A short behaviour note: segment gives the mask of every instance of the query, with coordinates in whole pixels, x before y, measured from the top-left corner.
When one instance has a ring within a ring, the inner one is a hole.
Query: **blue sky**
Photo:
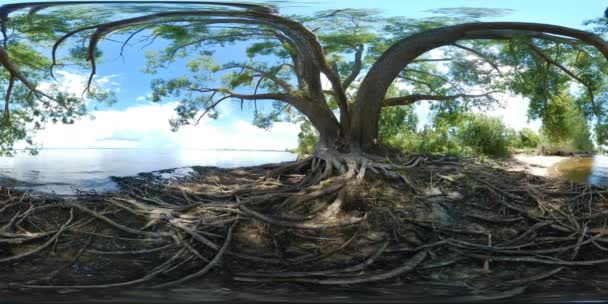
[[[279,123],[269,130],[261,130],[251,126],[252,108],[247,106],[242,112],[238,103],[226,103],[221,106],[221,118],[215,121],[205,119],[199,127],[187,127],[177,133],[170,132],[167,121],[172,114],[175,100],[168,100],[161,104],[153,104],[144,97],[150,92],[150,80],[158,76],[143,74],[141,70],[145,62],[144,51],[135,46],[125,49],[125,59],[118,57],[120,44],[107,41],[100,46],[104,51],[106,61],[98,67],[97,82],[116,91],[119,102],[110,107],[101,106],[91,113],[96,119],[85,118],[71,126],[52,125],[36,137],[37,142],[48,148],[118,147],[123,148],[227,148],[276,149],[293,148],[297,143],[298,126],[287,123]],[[569,1],[511,0],[475,1],[439,0],[415,1],[348,0],[344,1],[294,1],[278,2],[282,13],[305,13],[334,8],[355,8],[378,9],[386,16],[424,17],[431,16],[427,11],[431,9],[454,7],[475,7],[508,8],[513,10],[513,14],[492,20],[523,21],[549,23],[580,28],[583,21],[601,16],[608,2],[599,0]],[[502,116],[511,126],[518,129],[527,126],[538,127],[538,121],[528,125],[526,116],[527,102],[523,98],[508,97],[506,109],[498,109],[492,114]],[[77,71],[67,70],[60,73],[62,81],[68,90],[79,91],[86,75]],[[219,62],[246,58],[243,49],[236,46],[230,46],[217,51],[214,55]],[[160,74],[163,78],[173,75],[177,76],[185,71],[184,66],[177,64]],[[417,109],[423,123],[427,120],[428,104],[421,104]]]

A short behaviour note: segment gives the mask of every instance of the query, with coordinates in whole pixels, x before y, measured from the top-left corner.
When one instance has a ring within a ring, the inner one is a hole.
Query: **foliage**
[[[515,131],[505,125],[501,119],[496,117],[491,117],[484,115],[470,115],[469,119],[464,120],[463,125],[458,128],[456,134],[457,140],[464,145],[469,147],[474,151],[480,154],[484,155],[500,157],[505,157],[510,155],[513,144],[516,137]]]
[[[409,131],[401,132],[387,141],[389,145],[410,153],[441,154],[476,155],[484,155],[494,157],[507,157],[518,143],[517,133],[512,129],[506,126],[501,119],[481,114],[465,113],[457,120],[448,121],[440,119],[436,120],[433,127],[427,126],[420,132]],[[522,132],[529,135],[527,130]]]
[[[295,152],[301,155],[310,155],[313,151],[319,140],[319,135],[312,125],[309,121],[304,121],[300,126],[301,131],[298,135],[298,146]]]
[[[384,108],[382,111],[379,126],[379,134],[381,141],[390,139],[400,133],[405,132],[413,132],[416,130],[418,119],[414,112],[414,108],[411,104],[407,106],[392,107]]]
[[[569,94],[564,94],[551,102],[552,114],[546,118],[550,123],[544,123],[541,129],[541,145],[545,153],[551,154],[561,152],[565,153],[582,152],[590,152],[594,150],[594,145],[591,139],[592,137],[589,125],[581,111],[576,107],[574,99]]]
[[[518,131],[516,140],[515,145],[516,148],[537,148],[540,144],[541,140],[539,135],[534,131],[528,128],[523,128],[522,130]]]
[[[146,64],[143,71],[157,78],[151,82],[152,102],[177,101],[176,116],[170,122],[173,131],[186,124],[196,124],[204,117],[219,118],[219,104],[235,100],[243,108],[251,109],[253,125],[267,129],[276,121],[303,122],[298,151],[311,151],[318,136],[309,118],[323,112],[341,124],[346,122],[367,73],[383,54],[402,39],[441,27],[503,17],[511,12],[506,9],[459,7],[432,10],[430,17],[416,19],[399,17],[387,18],[372,10],[344,9],[323,11],[308,15],[281,15],[273,6],[217,2],[194,4],[186,10],[169,4],[79,5],[38,6],[30,15],[23,9],[11,12],[8,25],[12,33],[5,37],[1,48],[6,50],[19,71],[36,86],[53,80],[48,72],[52,66],[71,66],[93,69],[110,56],[94,40],[124,41],[118,55],[123,56],[124,49],[135,46],[146,50]],[[387,98],[413,97],[401,103],[385,105],[378,120],[380,141],[411,151],[473,153],[501,156],[507,155],[511,146],[531,147],[539,140],[527,131],[516,134],[494,119],[466,113],[491,108],[499,103],[497,92],[515,93],[530,99],[529,118],[543,120],[543,135],[550,141],[578,140],[573,146],[589,148],[588,134],[593,133],[600,144],[608,142],[608,87],[601,75],[608,73],[608,63],[599,51],[569,36],[515,29],[500,31],[498,38],[457,40],[436,50],[428,49],[402,69],[387,92],[380,92]],[[12,94],[7,94],[6,110],[0,110],[4,121],[0,128],[0,154],[11,153],[15,142],[26,141],[47,122],[72,123],[87,112],[88,99],[109,99],[112,95],[94,88],[84,96],[73,96],[54,88],[47,97],[35,93],[21,81],[16,81]],[[413,105],[419,100],[439,101],[430,105],[437,119],[433,126],[417,132]],[[7,92],[13,73],[2,70],[0,74],[0,88]],[[214,55],[226,47],[244,51],[228,59]],[[605,19],[588,22],[598,34],[605,34]],[[337,77],[330,90],[323,86],[321,75]],[[42,50],[60,42],[59,50],[52,59]],[[159,73],[183,64],[185,73]],[[171,12],[182,14],[149,19],[144,17]],[[124,18],[135,18],[136,22],[121,24]]]
[[[85,92],[80,95],[69,93],[48,72],[53,62],[49,57],[45,48],[49,48],[62,35],[75,27],[102,21],[103,17],[90,14],[80,14],[78,10],[64,10],[58,9],[52,14],[42,14],[35,17],[21,13],[12,15],[8,20],[7,25],[13,33],[7,36],[1,36],[2,45],[8,56],[19,69],[21,76],[29,81],[28,85],[13,75],[5,67],[0,72],[0,89],[4,92],[3,105],[0,109],[0,156],[11,156],[15,154],[14,144],[21,143],[25,150],[35,154],[38,146],[33,139],[34,134],[42,129],[49,123],[73,124],[76,120],[87,113],[87,103],[92,100],[114,102],[113,92],[94,84]],[[55,58],[55,63],[59,65],[83,65],[82,61],[86,56],[86,49],[79,44],[70,44],[64,57]],[[94,56],[102,58],[102,51],[97,49]],[[70,20],[79,20],[78,24],[71,23]],[[37,88],[36,92],[31,88]]]
[[[460,145],[455,139],[448,128],[439,128],[426,126],[419,132],[402,132],[387,140],[387,144],[408,153],[435,154],[469,155],[473,152],[467,147]]]

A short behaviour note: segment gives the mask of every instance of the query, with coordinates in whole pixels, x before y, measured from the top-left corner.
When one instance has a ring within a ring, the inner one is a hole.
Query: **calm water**
[[[71,194],[77,189],[82,190],[111,191],[117,189],[116,185],[110,180],[109,176],[129,176],[144,172],[173,168],[195,166],[238,167],[295,160],[296,155],[288,152],[246,151],[192,150],[149,150],[127,149],[59,149],[55,150],[41,150],[39,155],[35,156],[21,154],[13,158],[0,158],[0,185],[10,185],[22,189],[29,189],[41,192],[54,192],[58,194]]]
[[[597,155],[592,157],[583,157],[568,159],[560,162],[551,168],[550,169],[553,175],[566,177],[576,182],[583,183],[588,183],[598,185],[608,185],[608,156],[601,155]]]

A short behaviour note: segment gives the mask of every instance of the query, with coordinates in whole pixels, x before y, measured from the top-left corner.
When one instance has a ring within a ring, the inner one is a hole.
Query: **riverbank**
[[[517,172],[526,172],[532,175],[546,177],[555,176],[551,169],[553,167],[560,162],[571,158],[573,157],[561,156],[530,155],[524,154],[516,154],[510,159],[504,162],[508,171]]]

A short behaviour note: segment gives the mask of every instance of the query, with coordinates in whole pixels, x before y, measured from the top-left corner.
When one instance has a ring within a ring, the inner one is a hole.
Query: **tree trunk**
[[[309,101],[305,101],[297,104],[296,108],[309,119],[311,123],[319,133],[320,140],[318,144],[326,149],[340,150],[346,141],[342,133],[340,124],[326,102],[318,103],[314,103]]]

